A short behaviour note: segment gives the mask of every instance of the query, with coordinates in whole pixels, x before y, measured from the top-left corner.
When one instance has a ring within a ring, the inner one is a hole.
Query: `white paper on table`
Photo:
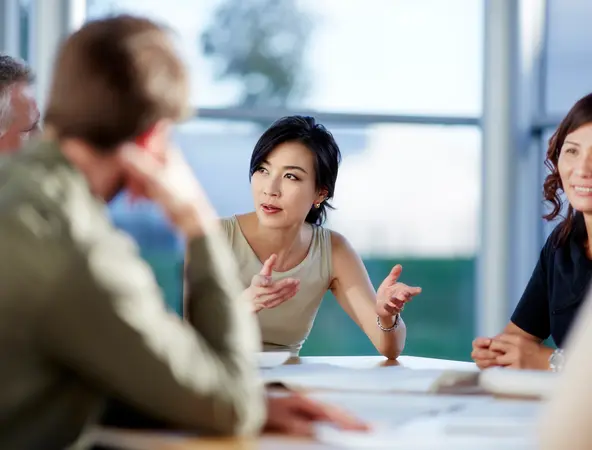
[[[398,449],[431,450],[529,450],[537,448],[535,436],[531,433],[527,432],[520,436],[499,434],[495,436],[487,435],[453,433],[445,432],[441,423],[436,419],[419,419],[413,423],[399,428],[381,427],[367,433],[343,431],[324,424],[318,425],[316,429],[316,439],[322,443],[341,448],[370,448],[374,449],[385,448],[396,450]]]
[[[414,369],[398,366],[378,367],[367,369],[357,369],[335,366],[327,364],[304,364],[302,365],[289,365],[281,366],[262,371],[263,378],[266,384],[278,383],[295,390],[302,389],[306,390],[315,389],[360,391],[367,392],[437,392],[442,388],[462,384],[476,387],[479,373],[477,369],[464,370]]]
[[[447,429],[452,431],[464,429],[473,432],[486,433],[519,434],[525,429],[535,429],[541,412],[547,402],[523,400],[513,400],[489,398],[488,402],[483,404],[473,403],[467,403],[466,406],[448,414]]]
[[[485,390],[494,394],[524,396],[547,398],[553,393],[556,381],[560,374],[555,372],[536,370],[514,370],[497,367],[494,367],[483,371],[480,375],[479,380],[479,385]]]
[[[337,430],[330,426],[322,424],[317,427],[317,439],[325,443],[342,447],[359,448],[470,449],[501,449],[506,450],[534,448],[537,418],[543,403],[539,402],[512,400],[503,400],[486,397],[432,395],[414,395],[396,394],[384,395],[327,392],[323,393],[308,394],[311,398],[341,407],[373,426],[369,433],[365,433]]]
[[[472,431],[483,424],[487,424],[491,427],[499,428],[497,424],[501,424],[505,427],[524,428],[535,424],[539,414],[545,403],[537,401],[498,399],[486,396],[406,394],[388,394],[341,392],[312,392],[306,395],[312,399],[337,406],[346,410],[366,421],[396,427],[422,417],[447,416],[447,428],[453,431],[465,422]]]
[[[490,397],[455,395],[398,394],[343,392],[332,391],[334,392],[308,392],[307,397],[320,402],[337,406],[347,411],[366,422],[387,427],[399,427],[412,420],[422,417],[432,417],[466,408],[470,405],[478,406],[490,403]]]

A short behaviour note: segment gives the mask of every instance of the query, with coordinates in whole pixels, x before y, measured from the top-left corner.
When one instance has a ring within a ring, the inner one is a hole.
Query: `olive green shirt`
[[[148,265],[141,260],[136,244],[112,225],[103,202],[91,194],[85,177],[69,163],[55,144],[46,142],[34,144],[0,164],[0,354],[0,449],[62,449],[76,440],[87,426],[95,422],[106,398],[118,399],[174,427],[214,434],[253,434],[259,430],[265,415],[263,387],[257,372],[255,353],[259,348],[260,338],[253,316],[239,300],[241,287],[234,261],[223,237],[216,234],[190,242],[186,285],[191,301],[193,327],[166,310],[162,294]]]

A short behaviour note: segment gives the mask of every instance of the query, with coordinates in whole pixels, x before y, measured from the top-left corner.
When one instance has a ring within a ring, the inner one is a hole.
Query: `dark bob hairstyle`
[[[322,225],[326,219],[327,208],[334,209],[327,201],[333,197],[341,156],[339,148],[332,134],[322,125],[317,123],[313,117],[303,116],[290,116],[279,119],[275,122],[265,131],[256,144],[251,157],[249,177],[250,179],[269,154],[278,146],[287,142],[296,142],[304,144],[315,156],[316,189],[327,189],[327,196],[318,209],[312,205],[305,221],[314,225]]]
[[[562,121],[557,129],[550,139],[546,157],[545,164],[550,172],[546,177],[543,188],[545,201],[551,204],[552,210],[543,217],[547,220],[552,220],[560,215],[563,207],[562,200],[559,194],[563,191],[563,187],[558,169],[558,162],[561,150],[567,136],[568,135],[584,125],[592,123],[592,93],[580,99],[571,109]],[[564,244],[574,229],[581,214],[577,213],[571,205],[568,205],[567,211],[563,220],[557,228],[555,236],[556,236],[554,244],[560,246]]]

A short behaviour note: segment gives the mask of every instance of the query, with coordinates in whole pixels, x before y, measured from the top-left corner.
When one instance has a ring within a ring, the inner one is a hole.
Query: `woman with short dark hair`
[[[410,287],[397,281],[401,273],[401,265],[395,266],[375,292],[362,261],[343,236],[322,226],[333,196],[341,157],[339,148],[331,133],[312,117],[292,116],[279,119],[261,137],[253,150],[249,172],[256,211],[223,220],[223,225],[238,262],[243,283],[247,288],[243,295],[252,305],[261,327],[264,350],[288,350],[297,355],[309,333],[323,297],[328,290],[332,291],[341,306],[369,337],[379,352],[389,358],[396,358],[402,351],[405,343],[406,329],[400,314],[405,303],[421,292],[420,288]]]

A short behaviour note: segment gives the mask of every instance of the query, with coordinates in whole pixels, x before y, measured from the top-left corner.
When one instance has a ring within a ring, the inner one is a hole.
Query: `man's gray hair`
[[[10,125],[11,115],[11,90],[15,83],[21,82],[32,83],[34,79],[33,73],[25,62],[17,58],[4,54],[0,53],[0,134],[5,132]]]

